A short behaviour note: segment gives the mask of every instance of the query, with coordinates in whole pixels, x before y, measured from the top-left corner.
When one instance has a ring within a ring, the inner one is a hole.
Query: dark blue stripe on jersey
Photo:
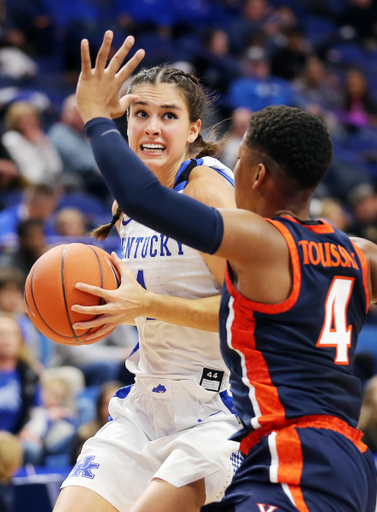
[[[118,130],[114,122],[105,118],[96,118],[86,123],[86,131],[91,143],[94,155],[99,168],[109,189],[123,211],[130,217],[139,222],[184,244],[206,253],[214,254],[220,246],[223,235],[223,222],[221,214],[214,208],[209,207],[183,194],[178,194],[169,188],[162,186],[153,174],[130,149]]]

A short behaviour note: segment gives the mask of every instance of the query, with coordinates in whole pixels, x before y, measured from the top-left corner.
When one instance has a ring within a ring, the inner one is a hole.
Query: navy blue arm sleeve
[[[165,235],[205,253],[214,254],[220,246],[223,235],[223,221],[220,213],[214,208],[209,207],[187,196],[178,193],[162,185],[154,175],[132,151],[118,130],[114,122],[105,118],[96,118],[86,123],[86,132],[89,138],[97,164],[110,191],[123,211],[131,218]]]

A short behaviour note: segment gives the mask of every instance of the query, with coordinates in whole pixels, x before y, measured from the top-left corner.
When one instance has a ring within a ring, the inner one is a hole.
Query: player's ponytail
[[[90,236],[98,240],[103,240],[107,238],[113,227],[116,223],[121,217],[123,213],[121,209],[121,208],[118,207],[110,223],[100,226],[94,229],[90,232]]]
[[[195,158],[201,158],[205,156],[215,156],[219,152],[220,148],[220,143],[212,141],[204,140],[202,135],[200,132],[197,138],[191,145],[190,149],[190,153],[195,155]],[[196,152],[199,150],[198,154]]]

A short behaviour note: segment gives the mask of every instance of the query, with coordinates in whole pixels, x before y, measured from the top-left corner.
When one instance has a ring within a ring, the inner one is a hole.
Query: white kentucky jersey
[[[136,321],[139,334],[139,344],[126,362],[127,368],[139,376],[162,377],[176,379],[194,379],[207,389],[218,391],[226,389],[228,382],[228,371],[221,356],[218,333],[209,332],[168,323],[150,318],[138,317]],[[121,220],[120,231],[123,259],[140,284],[149,291],[160,294],[191,299],[198,299],[221,294],[221,285],[208,267],[203,257],[199,252],[145,226],[124,215]],[[212,156],[184,161],[178,171],[174,187],[177,192],[182,192],[187,184],[189,174],[196,165],[204,165],[214,169],[233,185],[233,172]]]

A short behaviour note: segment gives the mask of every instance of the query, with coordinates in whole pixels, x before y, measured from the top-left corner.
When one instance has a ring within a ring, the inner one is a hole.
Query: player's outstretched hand
[[[78,110],[82,118],[85,123],[96,117],[116,118],[122,116],[131,103],[138,99],[137,95],[126,95],[119,99],[119,92],[123,84],[130,76],[141,61],[145,54],[144,50],[139,50],[122,66],[123,62],[127,56],[134,43],[134,37],[128,36],[119,49],[107,64],[113,38],[113,31],[107,31],[104,36],[101,47],[98,52],[94,68],[92,70],[89,48],[89,42],[85,38],[81,43],[81,60],[82,66],[76,92]]]
[[[103,326],[93,334],[86,337],[88,341],[111,331],[116,326],[122,323],[129,324],[133,324],[135,319],[139,316],[144,316],[143,312],[144,302],[147,292],[136,280],[131,272],[123,261],[113,252],[111,258],[118,269],[121,276],[121,284],[117,290],[107,290],[83,283],[77,283],[76,288],[87,293],[103,298],[106,303],[98,306],[89,306],[73,305],[71,309],[76,312],[83,314],[94,315],[98,315],[95,319],[82,322],[78,322],[73,325],[74,329],[86,330],[94,327]]]

